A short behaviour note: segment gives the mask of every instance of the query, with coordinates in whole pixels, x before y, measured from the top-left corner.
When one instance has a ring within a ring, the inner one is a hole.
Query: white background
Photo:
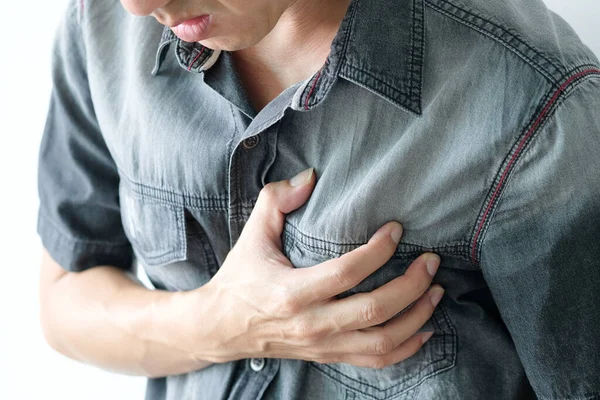
[[[35,231],[37,206],[36,175],[37,151],[45,118],[50,89],[50,53],[52,36],[67,0],[8,0],[2,6],[2,19],[4,38],[0,47],[0,362],[0,399],[107,399],[142,399],[145,382],[143,378],[119,376],[71,361],[55,353],[46,346],[37,319],[37,278],[40,255],[40,244]],[[596,0],[546,0],[547,4],[570,22],[589,46],[600,56],[600,2]]]

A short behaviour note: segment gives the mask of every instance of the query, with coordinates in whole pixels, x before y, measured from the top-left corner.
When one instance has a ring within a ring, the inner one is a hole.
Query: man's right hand
[[[213,279],[198,290],[189,293],[192,300],[210,312],[210,318],[204,313],[190,319],[190,329],[197,334],[190,345],[198,359],[220,362],[256,357],[301,359],[326,363],[342,362],[364,367],[381,368],[401,361],[415,354],[430,337],[432,332],[416,333],[431,316],[444,291],[439,285],[430,286],[440,261],[436,254],[424,254],[415,260],[403,275],[368,293],[361,293],[337,300],[336,295],[354,287],[387,262],[394,252],[402,234],[401,224],[391,221],[379,229],[367,244],[341,256],[310,268],[296,269],[282,252],[281,236],[286,214],[302,206],[310,196],[315,184],[315,174],[311,168],[292,179],[268,184],[261,192],[251,215],[238,241]],[[395,315],[415,303],[403,313]]]

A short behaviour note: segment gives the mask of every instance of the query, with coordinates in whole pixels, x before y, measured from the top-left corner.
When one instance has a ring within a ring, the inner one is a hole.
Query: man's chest
[[[211,204],[215,198],[222,206],[223,217],[229,220],[230,234],[234,243],[242,228],[262,187],[269,182],[289,178],[304,169],[314,166],[318,179],[315,190],[305,207],[287,218],[291,225],[301,233],[333,243],[365,243],[378,226],[390,220],[403,221],[407,239],[413,243],[429,247],[453,243],[468,235],[469,224],[478,211],[486,188],[486,175],[478,182],[466,173],[470,154],[478,157],[477,163],[486,162],[479,144],[448,133],[447,128],[404,111],[357,86],[341,80],[322,106],[305,113],[291,109],[286,101],[268,107],[251,120],[226,99],[198,80],[195,84],[176,85],[167,77],[164,84],[156,83],[114,101],[103,103],[98,111],[98,118],[109,148],[123,178],[142,187],[159,190],[185,200],[181,204]]]

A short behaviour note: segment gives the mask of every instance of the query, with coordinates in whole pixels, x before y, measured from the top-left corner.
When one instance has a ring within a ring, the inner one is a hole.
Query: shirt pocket
[[[381,369],[363,368],[344,363],[328,364],[309,362],[310,366],[325,376],[331,385],[338,385],[348,390],[349,398],[378,400],[391,399],[397,400],[412,399],[421,384],[430,377],[451,369],[455,365],[457,349],[457,336],[453,325],[443,305],[443,299],[436,309],[432,317],[420,331],[434,331],[433,336],[415,355],[399,363]],[[295,230],[284,232],[284,252],[295,267],[308,267],[316,265],[339,255],[327,246],[346,248],[354,245],[333,244],[323,241],[320,246],[307,245],[293,237],[299,233]],[[416,256],[412,255],[396,255],[374,273],[363,281],[356,287],[339,295],[339,299],[356,293],[370,291],[403,274]]]
[[[187,251],[184,210],[183,206],[168,204],[159,200],[142,195],[133,190],[130,185],[122,180],[119,189],[121,216],[124,229],[138,259],[142,264],[150,266],[157,266],[185,260]]]

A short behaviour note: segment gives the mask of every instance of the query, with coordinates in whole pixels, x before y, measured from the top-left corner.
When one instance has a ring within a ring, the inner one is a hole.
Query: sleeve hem
[[[87,241],[70,237],[59,231],[48,217],[40,210],[38,217],[37,231],[42,241],[43,246],[57,263],[66,270],[70,272],[81,272],[97,266],[110,266],[119,268],[125,270],[133,270],[133,252],[129,243],[107,243]]]

